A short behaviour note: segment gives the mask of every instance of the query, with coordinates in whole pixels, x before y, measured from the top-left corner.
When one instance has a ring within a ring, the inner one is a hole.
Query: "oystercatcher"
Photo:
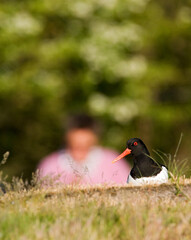
[[[155,162],[150,156],[150,154],[147,148],[141,139],[137,138],[132,138],[127,141],[127,147],[125,151],[116,158],[114,159],[112,163],[114,163],[129,154],[131,154],[132,155],[134,164],[127,179],[127,183],[131,183],[134,185],[154,184],[158,184],[165,183],[168,181],[168,172],[166,167],[165,166]]]

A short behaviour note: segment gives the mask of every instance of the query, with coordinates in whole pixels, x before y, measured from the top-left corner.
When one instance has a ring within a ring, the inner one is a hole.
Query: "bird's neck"
[[[134,165],[139,164],[141,164],[142,162],[149,163],[155,162],[151,159],[150,154],[148,151],[146,151],[138,154],[133,155]]]
[[[159,166],[156,162],[152,160],[149,153],[148,154],[144,153],[141,153],[141,154],[133,156],[134,163],[133,167],[131,171],[131,175],[133,178],[146,177],[153,175],[156,175],[159,171],[160,173],[160,168]]]

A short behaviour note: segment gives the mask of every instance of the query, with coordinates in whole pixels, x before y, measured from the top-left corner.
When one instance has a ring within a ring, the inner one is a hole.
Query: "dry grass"
[[[10,192],[0,197],[0,239],[7,239],[11,240],[22,239],[65,239],[94,240],[111,239],[138,240],[167,239],[169,240],[190,239],[191,233],[191,179],[183,179],[179,181],[180,192],[177,192],[176,183],[171,183],[159,186],[146,186],[142,187],[120,186],[112,187],[102,186],[81,188],[73,186],[52,188],[48,189],[35,189],[16,191]]]

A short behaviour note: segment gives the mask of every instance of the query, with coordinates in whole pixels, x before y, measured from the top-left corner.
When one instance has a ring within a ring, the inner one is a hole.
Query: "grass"
[[[130,239],[138,240],[143,239],[147,240],[152,239],[174,239],[190,239],[191,233],[191,201],[182,194],[176,195],[176,191],[175,184],[171,183],[166,185],[156,186],[135,187],[127,186],[110,187],[104,186],[82,188],[73,186],[63,187],[58,186],[53,189],[35,189],[16,191],[10,192],[0,197],[0,239],[17,239],[22,240],[27,239],[77,239],[82,240],[122,239],[126,240]],[[191,197],[191,180],[182,179],[180,184],[187,195]]]
[[[153,150],[153,151],[161,160],[163,165],[167,166],[168,172],[169,177],[171,180],[175,185],[176,191],[176,195],[181,194],[185,196],[185,197],[189,199],[190,197],[183,191],[180,183],[180,179],[185,178],[185,175],[188,174],[189,176],[191,175],[190,168],[186,167],[189,166],[188,161],[188,159],[185,159],[181,160],[177,158],[178,150],[179,152],[180,147],[183,137],[183,133],[181,133],[174,155],[168,154],[165,153],[159,150],[157,151]],[[152,159],[155,161],[155,160],[153,157]]]

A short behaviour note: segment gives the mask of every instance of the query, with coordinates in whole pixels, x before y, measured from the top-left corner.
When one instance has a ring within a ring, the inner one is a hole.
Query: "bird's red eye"
[[[134,142],[134,146],[137,146],[139,144],[136,142]]]

